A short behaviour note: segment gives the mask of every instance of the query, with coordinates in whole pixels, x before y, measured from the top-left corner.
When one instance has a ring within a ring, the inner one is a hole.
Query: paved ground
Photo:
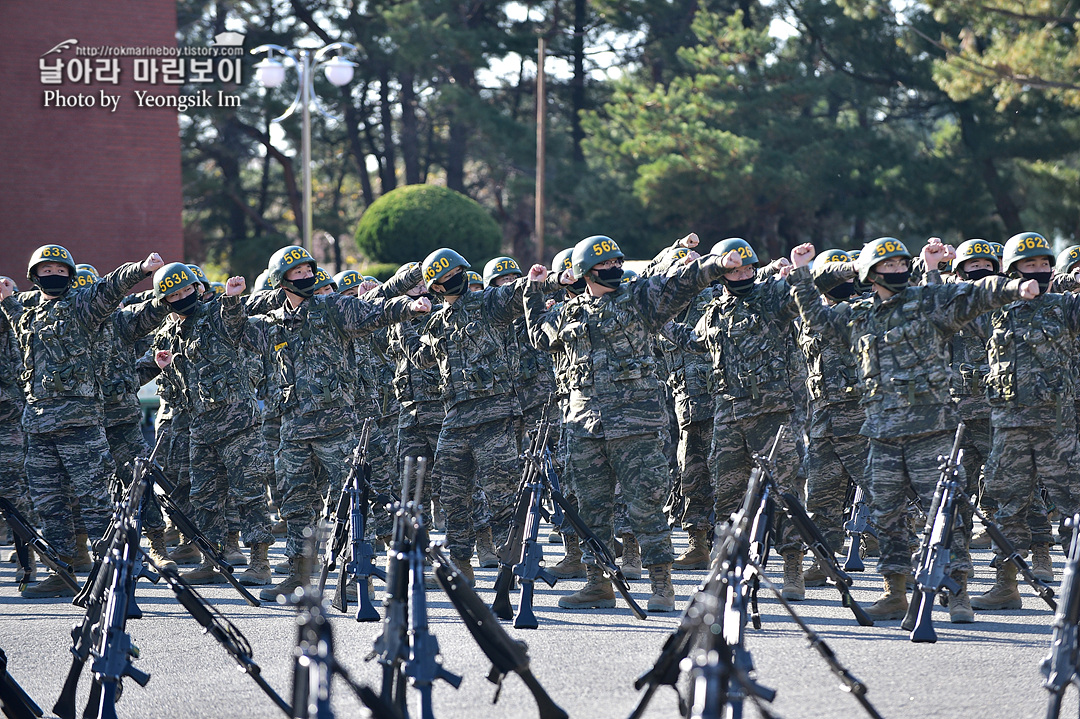
[[[942,608],[934,611],[939,643],[913,645],[895,621],[866,629],[856,624],[831,587],[811,589],[797,609],[851,671],[869,687],[869,697],[884,718],[1043,717],[1048,693],[1041,686],[1039,663],[1049,650],[1051,613],[1023,584],[1024,606],[1022,610],[979,614],[976,625],[950,625]],[[558,598],[579,588],[583,580],[569,580],[552,589],[538,588],[536,606],[541,628],[533,631],[508,629],[511,634],[528,642],[534,672],[551,695],[572,717],[615,718],[628,716],[639,699],[632,680],[653,664],[677,615],[654,615],[639,623],[623,605],[608,611],[570,612],[556,608]],[[167,587],[140,583],[137,596],[147,618],[129,623],[129,631],[142,653],[136,665],[153,676],[145,689],[129,681],[118,707],[119,717],[281,717],[281,713],[235,665],[222,648],[182,610]],[[748,628],[747,646],[752,653],[759,682],[778,691],[771,710],[782,718],[865,717],[855,700],[840,690],[833,675],[774,598],[762,602],[763,629]],[[64,600],[28,601],[17,596],[14,564],[0,564],[0,647],[8,653],[10,673],[48,713],[58,695],[70,664],[69,631],[82,612]],[[430,625],[441,646],[445,667],[465,677],[458,691],[443,683],[435,686],[434,714],[441,719],[487,716],[532,718],[538,716],[530,694],[516,676],[507,677],[498,705],[490,707],[494,687],[486,681],[489,665],[443,595],[429,592]],[[269,683],[288,701],[295,630],[295,611],[280,606],[249,607],[226,584],[201,591],[248,636]],[[379,629],[378,623],[360,624],[335,612],[333,622],[337,656],[361,682],[378,685],[379,667],[364,660]],[[334,684],[333,703],[338,716],[361,717],[366,715],[341,682]],[[646,717],[678,717],[674,693],[664,688],[654,698]],[[856,575],[856,598],[868,604],[880,590],[878,575]],[[705,572],[701,571],[676,574],[680,610]],[[986,591],[993,575],[987,551],[976,552],[978,575],[972,591]],[[476,570],[481,596],[490,601],[495,570]],[[648,579],[634,583],[635,596],[643,606],[648,595]],[[1062,716],[1076,716],[1078,700],[1071,691]],[[546,545],[550,563],[561,557],[561,546]],[[81,681],[80,708],[89,682],[87,672]],[[686,536],[678,531],[675,545],[685,547]],[[1055,554],[1055,566],[1060,576],[1063,557]],[[283,546],[279,541],[271,555],[276,561]],[[768,570],[775,578],[779,562],[774,560]],[[419,715],[413,695],[410,710]]]

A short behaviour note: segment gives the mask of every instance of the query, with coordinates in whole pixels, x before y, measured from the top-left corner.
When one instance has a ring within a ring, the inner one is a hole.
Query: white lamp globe
[[[356,63],[346,60],[340,57],[335,57],[324,64],[324,72],[328,81],[335,86],[343,86],[349,83],[353,78]]]
[[[262,86],[273,89],[278,87],[284,82],[285,76],[285,69],[282,63],[276,60],[270,58],[266,58],[255,64],[256,77]]]

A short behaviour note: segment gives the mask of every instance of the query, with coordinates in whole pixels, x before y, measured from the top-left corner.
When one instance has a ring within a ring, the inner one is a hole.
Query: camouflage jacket
[[[25,403],[25,398],[19,380],[21,369],[21,358],[14,333],[6,321],[0,322],[0,406],[9,409],[17,407],[20,417]]]
[[[949,342],[952,335],[972,319],[1016,299],[1019,295],[1019,282],[993,277],[970,283],[954,283],[909,287],[885,301],[873,296],[831,307],[822,304],[808,274],[796,280],[796,299],[802,319],[809,331],[834,332],[844,340],[856,356],[863,393],[862,403],[866,416],[861,433],[872,438],[896,437],[920,434],[954,427],[960,418],[950,395],[951,377]]]
[[[714,411],[712,364],[708,355],[683,348],[661,335],[658,341],[659,347],[663,354],[668,374],[667,382],[672,391],[676,416],[680,426],[684,428],[693,422],[712,420]],[[687,327],[695,326],[713,300],[720,296],[723,287],[711,286],[701,291],[685,310],[676,317],[676,322]]]
[[[394,363],[393,389],[399,404],[399,427],[441,425],[445,414],[440,386],[440,374],[437,367],[420,367],[411,361],[406,350],[410,343],[417,342],[427,318],[418,318],[412,321],[399,323],[388,328],[389,354]]]
[[[421,367],[439,366],[441,394],[446,412],[442,427],[456,429],[474,426],[498,419],[522,416],[523,411],[518,397],[514,374],[516,369],[518,348],[513,331],[513,321],[523,313],[522,296],[527,281],[524,277],[508,284],[462,295],[452,304],[445,304],[432,313],[419,336],[409,340],[405,350],[410,361]]]
[[[555,383],[552,359],[549,353],[537,350],[529,342],[526,322],[523,316],[517,318],[514,323],[514,334],[518,349],[516,378],[520,403],[525,412],[546,403],[555,392]]]
[[[707,306],[692,332],[684,325],[673,325],[668,328],[669,337],[686,350],[709,353],[711,358],[714,423],[726,423],[770,413],[794,411],[794,399],[791,387],[790,359],[793,327],[792,322],[797,313],[789,280],[772,277],[756,284],[752,292],[743,298],[724,291]],[[809,269],[803,268],[790,273],[792,278],[803,275],[809,278]]]
[[[67,428],[100,424],[103,419],[103,402],[93,350],[99,327],[119,305],[128,291],[146,277],[139,263],[126,263],[90,286],[70,290],[61,297],[24,308],[14,296],[3,300],[0,307],[15,332],[22,357],[23,370],[20,378],[27,401],[23,417],[24,428],[31,433],[45,433]]]
[[[598,298],[586,293],[568,300],[554,312],[546,311],[545,287],[531,284],[526,291],[525,315],[530,339],[538,349],[567,354],[570,394],[563,425],[573,436],[612,439],[659,432],[666,426],[667,418],[660,401],[660,382],[656,359],[650,349],[650,336],[690,303],[699,292],[724,271],[718,258],[710,256],[696,261],[668,274],[638,279]]]
[[[1017,301],[998,310],[991,316],[991,333],[987,345],[990,370],[986,381],[991,410],[991,421],[994,427],[1046,426],[1074,426],[1076,393],[1074,367],[1076,359],[1077,337],[1080,332],[1080,295],[1049,292],[1028,301]]]
[[[348,430],[354,420],[353,404],[355,396],[351,384],[355,378],[352,359],[352,340],[394,322],[400,322],[413,316],[407,298],[373,302],[342,295],[332,294],[305,299],[295,310],[286,303],[264,315],[248,317],[244,303],[238,299],[226,297],[220,299],[225,308],[222,314],[229,336],[249,350],[259,353],[270,353],[274,360],[276,381],[282,389],[282,419],[281,436],[283,440],[299,440],[330,436]]]
[[[96,359],[104,401],[105,428],[141,421],[141,408],[137,394],[141,385],[136,367],[136,343],[152,333],[169,315],[169,306],[163,301],[151,300],[125,306],[113,312],[101,326],[97,344],[95,345]]]

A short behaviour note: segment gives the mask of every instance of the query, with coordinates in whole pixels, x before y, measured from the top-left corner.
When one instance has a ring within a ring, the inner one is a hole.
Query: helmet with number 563
[[[284,286],[286,290],[290,289],[288,281],[284,280],[286,273],[293,268],[306,264],[310,265],[313,275],[317,272],[318,267],[316,261],[302,246],[286,246],[276,251],[271,257],[268,263],[268,279],[272,287]]]
[[[1011,237],[1005,244],[1002,259],[1002,271],[1008,276],[1014,269],[1014,265],[1021,260],[1046,256],[1052,268],[1055,263],[1056,259],[1050,244],[1043,235],[1033,232],[1024,232]]]
[[[572,270],[575,280],[579,280],[585,277],[586,273],[598,264],[613,259],[624,258],[624,254],[615,241],[606,236],[598,235],[588,237],[578,242],[573,249],[571,257]]]
[[[855,264],[858,278],[860,282],[871,283],[870,273],[875,265],[885,260],[896,257],[906,258],[910,261],[911,255],[907,248],[900,240],[890,237],[882,237],[867,243],[861,250]]]
[[[960,244],[956,250],[956,257],[953,263],[956,273],[963,279],[969,279],[964,263],[970,260],[985,260],[991,262],[995,273],[1000,270],[1000,261],[992,245],[989,241],[981,239],[969,239]]]
[[[188,266],[180,262],[173,262],[158,269],[153,275],[153,291],[155,299],[163,299],[167,296],[199,282]]]

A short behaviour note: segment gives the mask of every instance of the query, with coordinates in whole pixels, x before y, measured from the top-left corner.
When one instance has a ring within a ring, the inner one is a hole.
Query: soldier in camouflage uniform
[[[430,309],[427,299],[413,300],[367,301],[338,294],[313,297],[317,267],[313,258],[302,247],[290,246],[278,250],[270,260],[270,281],[284,289],[287,302],[267,314],[248,318],[245,305],[229,297],[221,298],[230,309],[221,315],[229,326],[229,334],[246,348],[259,353],[272,352],[283,397],[280,453],[281,467],[287,479],[283,486],[281,512],[287,524],[286,555],[290,560],[290,573],[282,583],[263,590],[259,596],[268,600],[293,592],[303,581],[300,563],[294,560],[302,552],[304,531],[315,524],[322,498],[337,496],[349,470],[349,457],[355,448],[353,394],[349,385],[355,376],[352,366],[352,339],[390,323],[404,320]],[[329,487],[319,487],[315,468],[319,465],[325,471]],[[244,285],[242,278],[230,278],[230,285]],[[233,304],[240,304],[240,311],[233,313]]]
[[[0,314],[0,495],[12,502],[19,511],[32,523],[37,524],[24,468],[26,456],[26,433],[22,430],[21,419],[26,403],[19,380],[22,362],[15,335],[2,314]],[[0,538],[9,529],[0,517]],[[0,281],[9,280],[5,277],[0,277]]]
[[[667,329],[676,343],[691,351],[707,352],[711,355],[714,401],[713,435],[709,462],[713,472],[716,518],[725,518],[735,511],[744,492],[746,480],[753,467],[752,453],[767,449],[781,424],[790,426],[793,402],[788,345],[793,330],[792,321],[797,313],[785,269],[777,276],[756,283],[757,254],[745,240],[731,237],[713,247],[713,254],[722,256],[735,251],[742,259],[743,265],[722,275],[723,292],[706,308],[692,331],[684,325],[672,325]],[[784,559],[784,598],[801,601],[805,596],[802,566],[803,554],[802,543],[791,524],[777,517],[777,546]],[[775,479],[783,491],[791,491],[802,497],[805,490],[796,482],[801,459],[796,448],[794,432],[786,430],[776,453]],[[793,251],[792,259],[803,259]]]
[[[621,485],[631,524],[641,548],[642,563],[648,566],[652,591],[647,607],[648,611],[673,611],[675,603],[671,574],[672,551],[670,533],[662,509],[667,492],[668,478],[660,433],[666,421],[658,402],[659,382],[655,359],[649,351],[649,338],[724,269],[718,256],[696,261],[672,272],[621,285],[623,253],[612,239],[596,235],[576,244],[572,257],[572,277],[563,282],[585,279],[588,291],[564,303],[555,314],[545,312],[545,288],[541,281],[547,272],[540,264],[531,268],[526,296],[526,318],[531,342],[539,349],[566,353],[570,378],[569,408],[564,420],[568,435],[569,463],[584,520],[607,542],[613,539],[612,507],[616,482]],[[594,558],[586,555],[587,583],[582,590],[558,601],[563,608],[614,607],[614,591],[594,563]],[[731,267],[739,263],[735,256],[723,258]]]
[[[799,324],[798,340],[808,368],[806,386],[811,402],[811,416],[805,466],[807,478],[807,508],[833,551],[839,551],[844,542],[843,513],[846,494],[852,484],[867,488],[863,479],[868,451],[867,438],[858,433],[865,418],[860,403],[859,378],[855,358],[842,338],[827,325],[814,326],[802,320]],[[854,292],[854,283],[849,280],[823,291],[820,302],[830,307],[849,301]],[[850,262],[850,256],[842,250],[831,250],[816,257],[813,266],[815,275],[825,274],[826,265],[836,262]],[[826,576],[816,560],[804,576],[806,586],[820,586],[826,583]]]
[[[168,315],[170,307],[161,301],[148,300],[116,309],[101,326],[95,348],[104,404],[104,418],[105,434],[115,463],[118,479],[127,487],[133,480],[134,459],[150,457],[150,451],[141,428],[141,406],[137,395],[140,385],[136,364],[136,343],[156,329]],[[164,522],[159,504],[152,495],[147,498],[143,518],[143,530],[150,544],[151,558],[162,568],[176,565],[168,556],[164,538]],[[77,280],[85,278],[88,285],[99,280],[88,272],[82,270],[77,273]],[[77,536],[77,549],[83,540]]]
[[[240,301],[202,303],[199,298],[196,278],[183,263],[173,263],[158,270],[154,279],[156,295],[167,303],[180,320],[169,328],[176,334],[175,350],[156,353],[155,360],[161,369],[175,364],[191,404],[190,441],[191,500],[199,527],[210,541],[223,548],[228,530],[226,506],[230,493],[235,501],[243,540],[252,548],[247,570],[239,576],[241,583],[252,586],[269,583],[271,573],[266,553],[273,540],[263,479],[272,472],[270,456],[263,444],[254,387],[247,360],[230,340],[223,315],[228,312],[240,315]],[[226,582],[206,555],[198,568],[183,575],[190,584],[213,584]],[[239,294],[235,283],[230,283],[230,297]]]
[[[37,306],[24,308],[13,295],[13,282],[0,283],[0,308],[14,331],[23,360],[22,384],[27,401],[22,420],[28,436],[26,474],[45,538],[68,560],[76,550],[71,504],[77,496],[83,520],[90,533],[99,538],[107,530],[111,514],[107,485],[115,470],[103,426],[103,402],[91,348],[98,328],[118,306],[126,293],[163,263],[155,252],[141,263],[127,263],[85,289],[71,289],[77,269],[67,250],[57,245],[45,245],[33,253],[27,276],[43,293]],[[22,591],[25,597],[72,596],[71,590],[55,575]]]
[[[1038,295],[1009,304],[993,314],[991,321],[992,331],[987,345],[990,368],[987,383],[991,407],[991,425],[994,438],[985,470],[986,491],[999,503],[996,519],[1006,537],[1023,553],[1033,543],[1028,517],[1039,479],[1064,517],[1071,517],[1080,507],[1080,480],[1075,463],[1080,459],[1076,422],[1073,363],[1080,326],[1080,295],[1050,291],[1055,257],[1048,241],[1038,233],[1026,232],[1012,237],[1005,245],[1002,262],[1003,273],[1037,283]],[[1015,568],[1011,563],[999,563],[995,585],[986,593],[973,599],[974,607],[988,610],[1021,608]]]
[[[909,286],[911,257],[903,243],[893,238],[878,238],[864,247],[855,268],[845,263],[836,263],[844,279],[854,279],[856,267],[860,281],[873,283],[875,296],[830,307],[823,305],[809,277],[796,281],[796,296],[802,320],[812,327],[828,327],[845,340],[858,360],[866,419],[860,432],[868,437],[870,446],[866,478],[872,497],[872,511],[881,546],[878,569],[884,577],[885,593],[866,612],[879,620],[901,619],[907,611],[906,583],[912,571],[907,509],[908,493],[913,490],[925,509],[930,510],[939,472],[939,456],[947,455],[959,416],[950,397],[949,337],[974,318],[1025,295],[1034,295],[1034,283],[1007,282],[1003,277],[988,277],[977,282]],[[967,592],[967,574],[971,567],[968,549],[968,528],[961,522],[952,537],[953,559],[947,568],[961,590],[949,599],[950,619],[963,624],[975,620]],[[921,250],[926,266],[934,268],[946,252],[942,243],[932,240]]]

